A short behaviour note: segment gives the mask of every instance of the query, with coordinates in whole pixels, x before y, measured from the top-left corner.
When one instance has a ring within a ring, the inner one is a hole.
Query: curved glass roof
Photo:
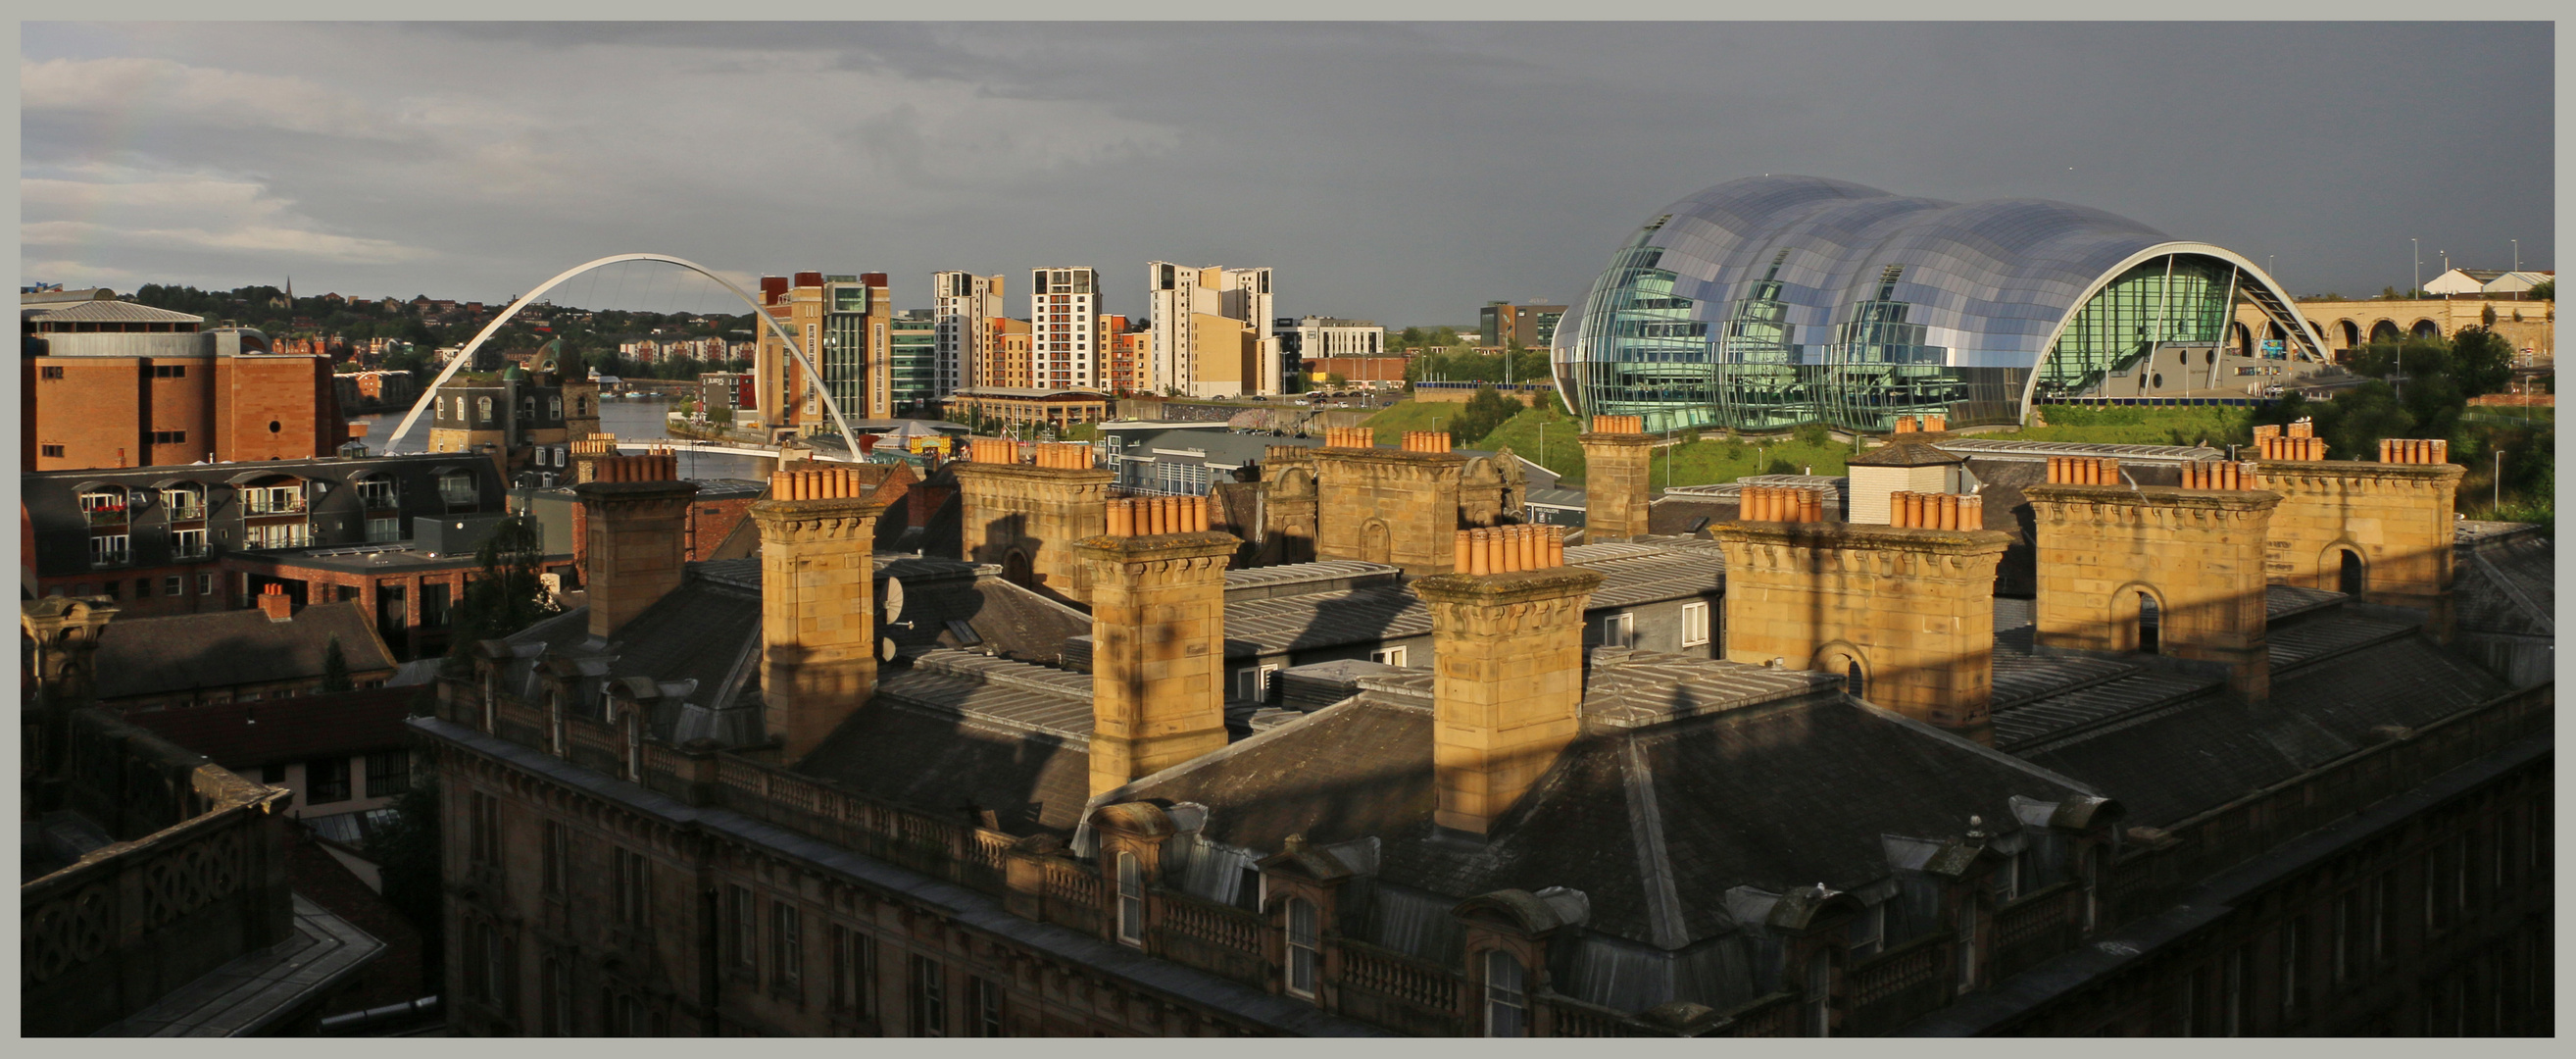
[[[1718,410],[1707,416],[1649,413],[1664,429],[1708,423],[1753,427],[1819,420],[1867,430],[1903,411],[1937,411],[1965,404],[1968,421],[2018,418],[2031,379],[2063,327],[2093,293],[2155,249],[2217,251],[2189,267],[2203,303],[2234,296],[2241,257],[2198,244],[2181,244],[2144,224],[2097,209],[2031,198],[1958,203],[1904,196],[1829,178],[1784,175],[1742,179],[1710,187],[1671,205],[1620,252],[1583,305],[1572,307],[1556,333],[1560,383],[1580,410],[1644,411],[1635,404],[1708,404]],[[2153,327],[2155,340],[2192,338],[2206,325],[2207,305],[2197,305],[2190,327]]]

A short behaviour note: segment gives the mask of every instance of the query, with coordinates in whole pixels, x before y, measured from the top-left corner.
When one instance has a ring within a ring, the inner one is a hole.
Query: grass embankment
[[[1840,475],[1852,450],[1846,444],[1782,438],[1758,442],[1709,437],[1694,443],[1658,448],[1650,468],[1655,486],[1728,483],[1746,475],[1810,473]],[[1524,410],[1487,435],[1462,447],[1491,450],[1504,447],[1563,476],[1566,485],[1581,485],[1584,480],[1579,421],[1548,408]],[[1398,445],[1405,430],[1441,430],[1463,405],[1406,401],[1386,409],[1367,421],[1382,445]]]
[[[1462,403],[1446,403],[1406,400],[1385,408],[1366,419],[1363,424],[1373,430],[1378,444],[1384,446],[1399,446],[1403,432],[1445,430],[1450,419],[1465,407]]]
[[[2250,435],[2250,410],[2223,406],[2147,407],[2120,406],[2092,407],[2045,405],[2037,408],[2037,418],[2047,424],[2008,432],[1982,433],[1976,437],[1993,439],[2115,444],[2178,445],[2206,444],[2222,448],[2232,440],[2242,444]]]

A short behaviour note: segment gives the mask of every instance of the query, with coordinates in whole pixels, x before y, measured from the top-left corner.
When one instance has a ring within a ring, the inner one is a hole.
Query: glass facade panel
[[[1948,204],[1820,178],[1783,176],[1740,180],[1708,188],[1666,209],[1618,250],[1581,305],[1561,323],[1552,352],[1559,386],[1580,414],[1640,414],[1651,432],[1715,425],[1762,432],[1814,422],[1857,431],[1887,431],[1899,415],[1940,414],[1954,426],[2021,421],[2032,394],[2076,394],[2169,343],[2215,342],[2238,296],[2274,311],[2288,299],[2239,256],[2206,244],[2178,242],[2138,223],[2095,209],[2034,199]],[[2301,321],[2280,319],[2301,346],[2321,346]]]

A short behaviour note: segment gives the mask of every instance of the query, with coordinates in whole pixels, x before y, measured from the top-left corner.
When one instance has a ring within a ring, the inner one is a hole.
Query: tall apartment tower
[[[1038,268],[1032,273],[1029,386],[1049,390],[1101,387],[1102,351],[1099,347],[1098,317],[1101,306],[1101,289],[1096,268]]]
[[[1142,388],[1158,392],[1175,387],[1186,395],[1204,397],[1283,392],[1285,380],[1281,344],[1275,335],[1270,268],[1227,269],[1219,266],[1189,268],[1158,261],[1148,263],[1152,354]]]
[[[801,271],[790,277],[764,277],[761,283],[763,309],[784,326],[824,375],[819,380],[798,364],[773,332],[762,326],[754,356],[755,396],[753,407],[738,412],[738,421],[757,428],[808,427],[830,430],[830,417],[820,395],[827,384],[843,415],[853,420],[891,416],[891,305],[885,273],[843,276]]]
[[[995,323],[1004,316],[1005,279],[1003,275],[983,276],[957,271],[935,272],[933,319],[937,334],[934,397],[945,397],[959,387],[990,384],[981,381],[985,362],[994,355]]]

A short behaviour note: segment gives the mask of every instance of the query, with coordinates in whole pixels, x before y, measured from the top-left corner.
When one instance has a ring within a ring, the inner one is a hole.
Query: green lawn
[[[1975,436],[1992,439],[2119,444],[2180,445],[2207,443],[2222,448],[2229,437],[2245,433],[2251,416],[2247,409],[2218,406],[2176,407],[2124,407],[2094,408],[2046,404],[2037,410],[2047,425]]]
[[[2245,430],[2249,413],[2243,409],[2220,407],[2151,408],[2043,406],[2042,414],[2049,425],[1975,436],[1996,439],[2163,445],[2206,443],[2221,446]],[[1651,469],[1655,486],[1718,484],[1757,474],[1843,474],[1852,450],[1848,444],[1828,441],[1820,445],[1785,438],[1763,444],[1728,439],[1713,431],[1699,442],[1658,449]],[[1577,421],[1546,408],[1524,411],[1469,448],[1506,448],[1563,475],[1567,485],[1580,485],[1584,480]],[[1398,444],[1403,431],[1442,429],[1463,405],[1407,401],[1386,409],[1367,421],[1382,445]]]
[[[1374,430],[1377,443],[1386,446],[1399,445],[1404,431],[1444,430],[1451,418],[1464,408],[1463,403],[1443,403],[1406,400],[1386,408],[1364,421],[1364,425]]]

